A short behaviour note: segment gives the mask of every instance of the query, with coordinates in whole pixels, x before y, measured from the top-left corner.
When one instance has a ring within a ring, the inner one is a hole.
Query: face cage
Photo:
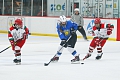
[[[99,28],[100,26],[100,24],[98,23],[94,25]]]
[[[64,22],[61,22],[60,25],[62,26],[66,26],[66,21],[65,23],[64,21],[65,24],[62,23]]]
[[[21,25],[15,24],[14,26],[17,28],[21,28]]]

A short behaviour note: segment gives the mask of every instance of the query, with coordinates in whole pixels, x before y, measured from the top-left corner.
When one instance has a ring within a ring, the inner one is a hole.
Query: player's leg
[[[67,48],[70,53],[74,56],[74,59],[71,60],[72,63],[78,63],[80,61],[79,56],[79,55],[75,49],[74,49],[77,39],[77,35],[75,33],[74,36],[73,34],[71,38],[68,42],[68,47]]]
[[[96,47],[95,39],[93,39],[90,44],[88,52],[86,56],[85,56],[83,60],[88,58],[92,55],[90,54],[93,53],[93,51]]]
[[[54,56],[51,60],[52,62],[56,62],[60,59],[59,58],[61,55],[64,48],[64,47],[60,45],[58,48],[57,52],[55,56],[55,58]]]
[[[19,46],[15,46],[15,54],[14,52],[15,56],[15,59],[13,61],[16,63],[20,63],[21,61],[21,51],[20,53],[21,49]]]
[[[102,49],[105,43],[106,43],[106,39],[102,39],[102,40],[99,44],[99,46],[97,46],[97,51],[98,53],[96,57],[97,60],[101,59],[103,54]]]
[[[15,59],[13,61],[16,63],[21,63],[21,49],[25,42],[25,40],[19,40],[21,41],[17,41],[16,43],[15,50],[14,48],[15,54],[14,52],[15,56]]]
[[[65,40],[62,40],[59,47],[58,48],[57,52],[55,56],[55,58],[54,56],[51,60],[52,62],[56,62],[60,59],[59,58],[61,55],[63,51],[63,49],[67,47],[67,43],[65,42],[63,41]]]

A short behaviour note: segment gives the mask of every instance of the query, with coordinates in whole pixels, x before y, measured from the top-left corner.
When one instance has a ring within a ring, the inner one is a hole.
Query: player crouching
[[[113,28],[114,30],[114,26],[111,24],[107,24],[101,23],[101,22],[100,18],[96,18],[94,22],[95,25],[91,28],[93,29],[88,32],[94,36],[94,37],[90,44],[89,49],[89,51],[83,60],[88,58],[92,55],[91,54],[96,47],[97,47],[97,51],[98,53],[96,57],[97,60],[101,59],[101,58],[103,54],[102,49],[106,42],[109,37],[109,35],[113,34],[112,33]]]
[[[15,56],[15,59],[12,61],[18,64],[21,63],[21,49],[24,44],[26,41],[29,31],[27,27],[23,25],[23,23],[21,19],[16,19],[14,24],[12,24],[14,25],[10,27],[8,33],[8,37],[12,47],[12,49],[15,53],[14,52]]]

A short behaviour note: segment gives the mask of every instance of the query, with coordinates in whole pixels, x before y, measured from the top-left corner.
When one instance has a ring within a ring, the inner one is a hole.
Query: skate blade
[[[98,59],[94,59],[96,60],[100,60],[102,58]]]
[[[21,62],[17,63],[15,64],[17,65],[21,65]]]
[[[74,61],[76,62],[71,62],[71,64],[80,64],[80,61]]]

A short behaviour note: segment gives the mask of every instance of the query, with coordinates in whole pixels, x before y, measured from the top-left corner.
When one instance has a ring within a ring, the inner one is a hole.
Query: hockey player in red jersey
[[[23,23],[21,19],[16,19],[14,24],[10,27],[8,33],[8,37],[12,47],[12,49],[15,53],[14,52],[15,56],[15,59],[12,61],[16,63],[21,63],[21,49],[25,42],[29,33],[29,31],[27,27],[23,25]]]
[[[96,57],[97,60],[101,59],[101,58],[103,54],[102,49],[106,42],[106,40],[110,37],[108,36],[112,34],[112,29],[113,31],[114,27],[112,24],[107,24],[101,23],[101,22],[100,18],[96,18],[94,21],[94,25],[95,24],[92,28],[93,29],[88,32],[91,33],[93,36],[94,37],[91,42],[89,47],[89,51],[83,60],[88,58],[92,55],[91,54],[96,47],[97,49],[97,53],[98,53]]]

